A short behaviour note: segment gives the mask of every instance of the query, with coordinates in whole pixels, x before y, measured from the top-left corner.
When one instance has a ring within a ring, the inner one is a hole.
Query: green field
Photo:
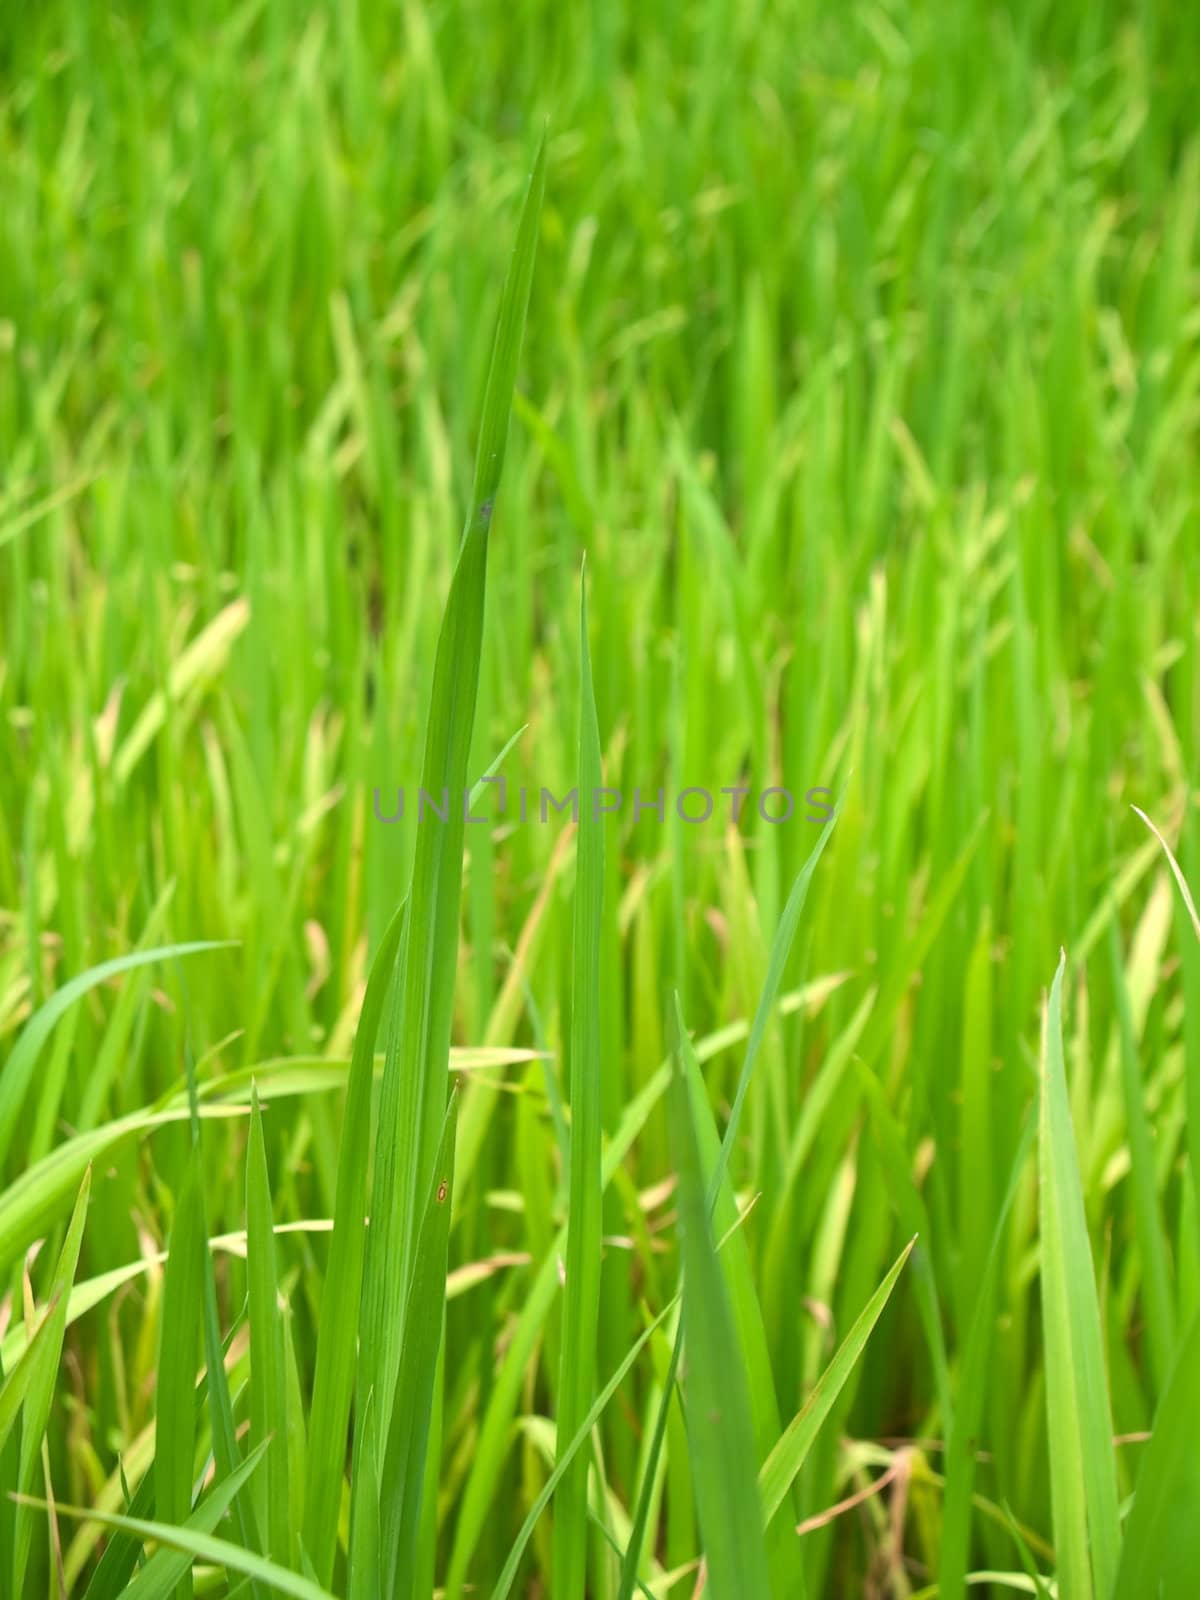
[[[45,0],[0,23],[0,1599],[305,1600],[965,1599],[1190,1600],[1200,1589],[1200,973],[1200,675],[1200,8],[1161,3],[688,0],[596,5]]]

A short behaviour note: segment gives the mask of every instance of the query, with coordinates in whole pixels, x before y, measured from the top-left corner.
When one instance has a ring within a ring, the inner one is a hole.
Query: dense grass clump
[[[1192,127],[1200,12],[1162,5],[699,4],[581,7],[48,4],[8,20],[0,53],[0,1597],[667,1597],[1056,1595],[1061,1600],[1191,1597],[1200,1565],[1200,814],[1199,146]]]

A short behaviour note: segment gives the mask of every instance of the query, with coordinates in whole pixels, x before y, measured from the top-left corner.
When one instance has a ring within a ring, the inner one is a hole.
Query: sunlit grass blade
[[[59,1515],[95,1522],[186,1553],[190,1558],[247,1577],[265,1589],[300,1600],[337,1600],[327,1589],[305,1576],[293,1573],[266,1558],[193,1526],[137,1518],[61,1503],[55,1507]],[[44,1507],[45,1502],[28,1497],[21,1497],[25,1503]]]
[[[281,1564],[291,1565],[291,1539],[289,1526],[288,1440],[283,1327],[279,1296],[271,1195],[260,1107],[255,1091],[247,1149],[246,1172],[247,1265],[250,1329],[250,1443],[253,1450],[265,1445],[259,1517],[266,1534],[265,1554]]]
[[[1196,1448],[1200,1430],[1200,1316],[1180,1345],[1175,1364],[1156,1411],[1154,1428],[1138,1470],[1132,1509],[1126,1522],[1123,1546],[1112,1600],[1139,1600],[1159,1595],[1164,1600],[1185,1600],[1194,1593],[1200,1567],[1200,1451]]]
[[[46,1316],[50,1336],[39,1343],[32,1360],[22,1419],[18,1487],[24,1493],[31,1492],[39,1474],[43,1439],[50,1416],[58,1376],[67,1316],[68,1300],[76,1273],[91,1189],[91,1169],[85,1175],[49,1288],[52,1309]],[[34,1522],[27,1510],[19,1510],[15,1519],[14,1540],[13,1593],[25,1593],[25,1572]]]
[[[604,819],[595,813],[591,799],[602,785],[600,741],[588,645],[585,578],[580,601],[581,688],[580,693],[578,777],[581,801],[577,839],[570,1058],[570,1121],[568,1231],[557,1413],[558,1436],[563,1442],[571,1438],[590,1405],[595,1378],[602,1249],[601,1128],[600,953],[604,876]],[[588,1540],[587,1490],[588,1456],[582,1451],[564,1475],[555,1504],[553,1562],[555,1593],[574,1594],[584,1591]]]
[[[770,1589],[750,1400],[744,1363],[724,1275],[712,1238],[700,1154],[687,1081],[686,1057],[693,1052],[677,997],[675,1007],[680,1055],[672,1085],[671,1120],[679,1178],[679,1203],[683,1273],[683,1316],[686,1357],[684,1406],[710,1591],[714,1600],[739,1600],[748,1595],[769,1597]]]
[[[388,1437],[403,1309],[408,1291],[423,1194],[433,1168],[447,1095],[446,1065],[451,1031],[463,868],[464,805],[481,659],[489,530],[504,457],[512,398],[536,251],[545,169],[545,143],[542,139],[529,180],[501,302],[483,408],[472,499],[438,639],[422,769],[422,786],[438,806],[448,806],[445,822],[431,818],[417,831],[408,920],[402,944],[391,1034],[381,1093],[365,1282],[358,1395],[374,1391],[381,1439]]]
[[[58,1308],[58,1301],[52,1298],[47,1304],[30,1340],[18,1359],[4,1375],[0,1388],[0,1453],[7,1448],[31,1385],[38,1375],[40,1353],[54,1344],[55,1336],[55,1318]]]
[[[189,1119],[190,1112],[177,1104],[170,1109],[135,1112],[92,1131],[69,1139],[27,1170],[0,1194],[0,1259],[12,1259],[42,1235],[66,1212],[88,1167],[115,1153],[124,1142],[144,1133]],[[199,1113],[201,1120],[223,1120],[248,1115],[243,1105],[202,1105]]]
[[[250,1453],[233,1474],[217,1483],[199,1503],[184,1527],[189,1531],[210,1535],[215,1531],[227,1513],[232,1501],[262,1462],[267,1445],[260,1445]],[[121,1593],[124,1600],[166,1600],[190,1566],[192,1557],[187,1551],[163,1549],[156,1552]],[[140,1514],[132,1508],[127,1514],[135,1519]]]
[[[231,941],[199,941],[137,951],[102,963],[76,976],[56,991],[26,1024],[0,1075],[0,1170],[4,1164],[11,1144],[14,1128],[35,1070],[41,1049],[59,1021],[78,1000],[98,986],[123,973],[149,964],[231,947]],[[0,1269],[8,1264],[0,1254]]]
[[[1166,1383],[1175,1346],[1175,1323],[1168,1253],[1159,1209],[1153,1147],[1147,1120],[1128,984],[1121,958],[1119,937],[1114,917],[1109,934],[1112,979],[1116,1004],[1122,1087],[1130,1157],[1131,1179],[1149,1349],[1159,1390]]]
[[[1164,853],[1196,935],[1200,940],[1200,916],[1185,876],[1173,851],[1159,829],[1141,809],[1136,806],[1132,808],[1158,841]]]
[[[319,1579],[326,1584],[332,1577],[340,1500],[344,1477],[348,1419],[354,1386],[366,1237],[366,1194],[370,1145],[371,1100],[376,1038],[384,1006],[392,984],[408,901],[397,908],[376,953],[367,982],[351,1060],[338,1161],[334,1225],[324,1290],[323,1314],[318,1327],[307,1457],[304,1544]]]
[[[388,1441],[379,1482],[379,1530],[384,1597],[414,1595],[416,1559],[439,1347],[442,1340],[459,1094],[455,1088],[449,1102],[419,1236],[405,1318],[401,1359]]]
[[[1047,1404],[1053,1520],[1060,1587],[1066,1596],[1104,1600],[1111,1594],[1120,1543],[1113,1432],[1105,1372],[1100,1315],[1069,1104],[1062,1043],[1061,994],[1066,955],[1060,959],[1043,1018],[1039,1137],[1039,1210]]]
[[[764,1525],[769,1524],[782,1505],[790,1487],[800,1471],[818,1433],[860,1357],[875,1326],[914,1247],[915,1238],[907,1244],[857,1318],[801,1410],[788,1426],[762,1466],[758,1481],[763,1507]]]

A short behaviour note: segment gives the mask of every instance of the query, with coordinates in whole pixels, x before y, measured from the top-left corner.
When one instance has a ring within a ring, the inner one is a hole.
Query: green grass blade
[[[391,987],[406,915],[407,900],[395,912],[381,942],[369,974],[352,1054],[338,1161],[334,1224],[317,1341],[308,1445],[304,1544],[320,1581],[327,1584],[332,1578],[339,1508],[345,1469],[347,1427],[354,1384],[366,1239],[366,1194],[370,1139],[371,1101],[376,1039],[385,1002]]]
[[[143,1541],[127,1531],[116,1531],[107,1543],[86,1590],[84,1600],[114,1600],[124,1595],[140,1556]],[[144,1521],[153,1516],[155,1509],[155,1472],[151,1470],[146,1472],[126,1508],[126,1516]],[[245,1462],[229,1478],[221,1481],[220,1490],[231,1501],[240,1491],[248,1476]],[[197,1415],[201,1414],[207,1400],[208,1380],[207,1373],[194,1391],[194,1405]],[[185,1574],[188,1562],[178,1569],[178,1575]],[[219,1491],[215,1486],[208,1498],[212,1499]],[[224,1489],[231,1482],[233,1488]],[[193,1516],[199,1515],[199,1507]]]
[[[1044,1014],[1039,1135],[1039,1212],[1052,1506],[1060,1586],[1064,1595],[1102,1600],[1111,1594],[1120,1544],[1113,1432],[1105,1375],[1101,1323],[1070,1111],[1062,1044],[1061,993],[1066,957],[1061,957]]]
[[[557,1233],[532,1280],[480,1426],[479,1439],[461,1501],[446,1586],[447,1596],[456,1597],[463,1592],[469,1565],[496,1494],[511,1438],[511,1426],[527,1364],[558,1287],[558,1264],[565,1247],[565,1228]],[[606,1189],[670,1084],[670,1068],[661,1067],[624,1110],[616,1135],[605,1146],[601,1179]]]
[[[0,1452],[4,1451],[9,1442],[31,1386],[39,1372],[39,1357],[42,1351],[53,1344],[55,1337],[55,1318],[59,1302],[53,1298],[48,1303],[30,1340],[18,1360],[6,1374],[0,1387]]]
[[[250,1329],[250,1448],[268,1447],[261,1480],[260,1521],[266,1532],[265,1554],[285,1565],[291,1565],[291,1537],[289,1526],[288,1438],[282,1313],[280,1309],[271,1195],[260,1107],[254,1091],[246,1161],[247,1268]]]
[[[545,170],[544,138],[530,177],[501,303],[484,403],[472,501],[438,639],[421,784],[437,800],[449,797],[448,821],[431,821],[418,831],[407,926],[402,944],[391,1040],[382,1084],[364,1293],[359,1393],[375,1392],[381,1437],[387,1438],[399,1356],[400,1326],[410,1280],[420,1204],[432,1170],[445,1107],[463,869],[463,807],[481,661],[488,538],[504,455],[512,397],[534,263]]]
[[[163,1286],[156,1394],[156,1444],[154,1460],[154,1495],[157,1512],[164,1522],[183,1525],[191,1515],[196,1428],[195,1383],[201,1345],[197,1315],[203,1299],[203,1216],[198,1163],[190,1161],[181,1190],[171,1233]],[[176,1600],[191,1600],[192,1584],[190,1571],[179,1578],[175,1593]]]
[[[749,1391],[727,1286],[711,1234],[698,1139],[694,1123],[685,1062],[692,1050],[679,1002],[675,999],[680,1055],[672,1087],[671,1119],[679,1178],[679,1205],[684,1279],[683,1316],[687,1356],[685,1410],[697,1501],[712,1600],[740,1600],[747,1595],[769,1597],[770,1589]]]
[[[184,1526],[187,1530],[204,1534],[213,1533],[227,1513],[233,1500],[261,1464],[267,1445],[255,1448],[233,1473],[216,1484],[198,1505]],[[190,1565],[192,1557],[185,1551],[163,1549],[156,1552],[128,1586],[121,1589],[123,1600],[166,1600]],[[131,1509],[129,1515],[135,1518],[140,1514]]]
[[[191,1118],[188,1109],[177,1105],[168,1110],[148,1110],[134,1113],[67,1141],[22,1174],[0,1194],[0,1260],[11,1260],[50,1228],[67,1211],[88,1167],[115,1153],[125,1140]],[[223,1120],[247,1115],[243,1106],[212,1105],[200,1107],[200,1120]]]
[[[439,1346],[442,1340],[459,1094],[455,1088],[447,1108],[430,1192],[422,1221],[405,1319],[400,1368],[390,1430],[379,1489],[379,1519],[385,1596],[410,1596],[413,1590]]]
[[[781,1507],[821,1428],[858,1361],[915,1244],[914,1238],[904,1248],[862,1310],[800,1411],[788,1426],[764,1463],[759,1474],[759,1488],[763,1505],[764,1525],[769,1524]]]
[[[382,1593],[379,1456],[377,1434],[377,1415],[373,1395],[368,1397],[365,1412],[361,1423],[362,1439],[357,1468],[352,1484],[353,1495],[350,1525],[350,1545],[347,1564],[347,1600],[376,1600]]]
[[[708,1186],[710,1212],[715,1205],[736,1140],[743,1106],[748,1092],[758,1054],[772,1014],[815,870],[836,824],[844,796],[843,792],[794,882],[772,942],[766,977],[758,1001],[729,1118],[716,1164]]]
[[[231,1476],[241,1463],[228,1380],[224,1362],[225,1348],[221,1332],[213,1256],[209,1245],[204,1182],[204,1155],[196,1067],[190,1044],[190,1023],[185,1029],[184,1043],[186,1086],[192,1143],[190,1161],[199,1216],[198,1247],[207,1393],[213,1456],[219,1478]],[[261,1543],[248,1491],[235,1494],[234,1510],[241,1542],[248,1551],[258,1553]],[[190,1001],[185,979],[179,974],[186,1016],[190,1014]],[[262,1600],[261,1584],[251,1575],[250,1588],[257,1600]]]
[[[15,1124],[20,1112],[42,1048],[57,1024],[76,1002],[93,989],[114,977],[148,964],[235,946],[233,941],[201,941],[136,951],[100,964],[76,976],[55,992],[27,1023],[0,1074],[0,1166],[2,1170],[10,1148]],[[0,1269],[9,1263],[1,1256]]]
[[[1153,1149],[1147,1120],[1129,990],[1120,952],[1120,943],[1115,916],[1109,928],[1110,956],[1117,1015],[1122,1088],[1130,1159],[1130,1172],[1142,1281],[1142,1291],[1151,1361],[1160,1394],[1168,1378],[1175,1345],[1175,1324],[1168,1254],[1159,1208]]]
[[[988,1362],[993,1340],[997,1287],[1005,1228],[1038,1127],[1035,1118],[1029,1115],[1012,1164],[1008,1188],[998,1214],[959,1373],[953,1421],[948,1432],[939,1574],[940,1593],[948,1600],[963,1600],[968,1563],[969,1527],[977,1435],[988,1390]]]
[[[794,882],[772,942],[766,975],[753,1018],[731,1111],[708,1187],[709,1217],[715,1212],[758,1054],[777,996],[815,870],[839,815],[843,796],[839,796],[834,810]],[[682,1352],[684,1326],[681,1319],[676,1335],[643,1472],[643,1481],[620,1574],[618,1600],[631,1600],[642,1552],[658,1464],[666,1437],[667,1423]]]
[[[585,585],[581,593],[580,624],[581,675],[578,772],[581,803],[577,838],[570,1072],[570,1148],[567,1250],[558,1395],[557,1424],[561,1441],[572,1438],[589,1407],[595,1382],[597,1317],[599,1311],[602,1244],[601,1139],[600,951],[604,878],[604,819],[596,816],[587,799],[602,786],[600,739],[588,647]],[[584,1591],[588,1537],[587,1492],[588,1452],[581,1452],[563,1477],[554,1509],[553,1586],[555,1593],[574,1594]]]
[[[20,1449],[18,1487],[23,1493],[30,1493],[41,1467],[42,1442],[50,1415],[58,1375],[67,1317],[68,1302],[78,1263],[91,1186],[91,1169],[85,1175],[48,1291],[53,1308],[46,1318],[50,1337],[40,1342],[34,1357],[25,1398]],[[13,1581],[15,1594],[25,1593],[25,1573],[34,1521],[27,1510],[19,1510],[15,1520]]]
[[[143,1541],[153,1541],[185,1553],[194,1561],[200,1561],[247,1577],[263,1587],[298,1600],[337,1600],[326,1588],[306,1577],[289,1571],[266,1558],[192,1526],[138,1518],[65,1504],[56,1504],[56,1514],[91,1522],[136,1536]],[[44,1506],[45,1502],[22,1496],[24,1503]]]
[[[641,1333],[607,1382],[597,1395],[573,1437],[559,1453],[555,1466],[531,1507],[517,1536],[509,1551],[499,1577],[491,1593],[491,1600],[506,1600],[518,1573],[520,1563],[537,1522],[571,1464],[590,1438],[593,1429],[655,1330],[671,1312],[677,1301],[672,1300]]]
[[[1200,1569],[1200,1520],[1195,1513],[1200,1502],[1200,1450],[1196,1449],[1200,1428],[1200,1320],[1198,1316],[1180,1347],[1172,1374],[1159,1403],[1152,1434],[1139,1468],[1112,1600],[1141,1600],[1152,1596],[1167,1600],[1185,1600],[1195,1592],[1196,1576]]]

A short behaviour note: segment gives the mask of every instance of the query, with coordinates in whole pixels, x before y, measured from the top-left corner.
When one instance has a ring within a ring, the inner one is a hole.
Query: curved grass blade
[[[27,1023],[0,1073],[0,1170],[9,1152],[15,1124],[20,1112],[42,1048],[54,1028],[75,1002],[91,990],[113,977],[148,964],[199,953],[235,947],[235,941],[199,941],[136,951],[100,964],[75,977],[55,992]],[[0,1268],[8,1264],[0,1255]]]
[[[142,1541],[152,1541],[186,1553],[190,1558],[246,1576],[265,1587],[296,1600],[337,1600],[329,1591],[309,1578],[293,1573],[264,1557],[191,1526],[138,1518],[71,1505],[55,1503],[58,1515],[98,1524],[134,1535]],[[45,1507],[46,1502],[22,1495],[22,1503]]]
[[[104,1157],[110,1156],[123,1140],[166,1125],[191,1119],[188,1108],[176,1105],[170,1109],[135,1112],[95,1130],[74,1137],[36,1163],[0,1193],[0,1263],[9,1263],[57,1222],[77,1192],[86,1169]],[[245,1106],[222,1104],[201,1106],[199,1114],[202,1121],[244,1117],[249,1112]]]

